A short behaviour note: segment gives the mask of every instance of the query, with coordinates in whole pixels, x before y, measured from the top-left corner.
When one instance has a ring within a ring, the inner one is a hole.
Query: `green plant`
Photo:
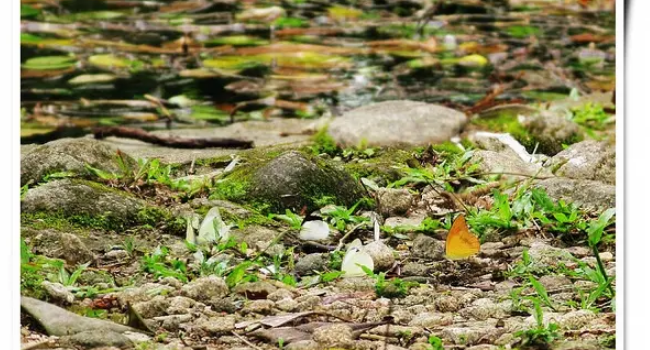
[[[288,223],[292,229],[296,230],[300,230],[301,229],[302,219],[300,216],[294,213],[290,210],[286,208],[285,214],[269,214],[268,217],[270,219],[279,219]]]
[[[386,273],[384,272],[377,274],[365,266],[361,266],[362,270],[369,276],[375,279],[375,292],[378,297],[393,298],[398,298],[406,296],[408,293],[409,289],[418,285],[416,282],[408,282],[398,278],[393,278],[389,280],[386,279]]]
[[[585,127],[588,133],[594,130],[605,130],[608,126],[614,122],[614,120],[604,109],[601,104],[588,103],[578,108],[571,109],[570,119],[582,126]]]
[[[429,346],[428,346],[427,350],[444,350],[443,342],[442,341],[439,337],[432,335],[431,334],[428,338],[428,342]]]
[[[142,258],[141,264],[143,271],[151,273],[157,278],[164,277],[173,277],[183,282],[187,283],[188,281],[187,273],[188,273],[186,264],[184,262],[177,259],[168,259],[169,255],[169,249],[166,247],[158,247],[154,252],[145,254]]]
[[[345,230],[347,224],[350,223],[355,224],[370,220],[366,217],[357,216],[353,215],[357,208],[362,202],[362,200],[358,201],[360,202],[355,203],[352,207],[348,208],[340,206],[336,206],[330,210],[323,212],[322,215],[329,219],[330,223],[337,229],[340,231]]]
[[[539,300],[533,298],[532,300],[534,307],[534,314],[536,323],[536,327],[529,329],[515,332],[514,336],[521,339],[519,344],[523,347],[528,346],[537,346],[544,347],[556,340],[560,338],[560,334],[558,332],[559,326],[554,323],[544,324],[543,319],[543,312]]]

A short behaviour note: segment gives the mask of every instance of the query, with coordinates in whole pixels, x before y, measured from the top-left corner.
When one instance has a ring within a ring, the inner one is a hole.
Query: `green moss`
[[[525,147],[528,152],[533,152],[538,141],[519,123],[516,117],[510,114],[500,114],[491,118],[476,118],[472,120],[472,124],[493,132],[499,132],[508,133]]]
[[[184,221],[180,218],[175,218],[167,210],[151,206],[147,206],[139,211],[134,218],[120,218],[112,216],[100,215],[79,214],[75,215],[66,215],[63,211],[55,212],[47,212],[21,213],[21,225],[35,229],[55,229],[59,231],[77,231],[84,232],[88,229],[92,229],[106,231],[121,231],[127,228],[141,226],[155,228],[162,228],[166,232],[172,234],[183,234],[186,228]]]
[[[384,149],[377,152],[375,157],[367,159],[359,159],[343,164],[343,168],[356,179],[364,178],[382,178],[389,182],[395,181],[403,176],[402,172],[398,168],[413,159],[413,151],[401,149]]]

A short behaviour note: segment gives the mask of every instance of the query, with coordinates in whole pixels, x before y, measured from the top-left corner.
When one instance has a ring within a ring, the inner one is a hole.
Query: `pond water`
[[[218,126],[235,121],[281,116],[291,118],[314,118],[326,113],[336,114],[374,101],[404,99],[433,102],[464,110],[498,89],[490,104],[545,101],[566,97],[572,92],[613,91],[615,84],[615,17],[612,1],[441,1],[431,12],[433,2],[410,0],[343,1],[303,0],[267,1],[199,1],[81,0],[65,1],[23,0],[21,7],[21,118],[23,140],[61,128],[84,128],[103,125],[131,125],[147,128],[164,128],[170,118],[176,127]]]

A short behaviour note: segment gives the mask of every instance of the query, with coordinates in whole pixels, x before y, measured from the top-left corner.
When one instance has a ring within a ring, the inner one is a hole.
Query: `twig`
[[[231,335],[232,334],[239,339],[249,346],[255,349],[260,350],[264,350],[259,347],[233,331],[231,331]]]
[[[364,225],[365,225],[365,222],[364,222],[356,225],[345,234],[339,241],[339,243],[334,251],[340,251],[342,248],[346,239],[359,228]]]
[[[199,149],[215,147],[226,148],[243,148],[241,149],[253,148],[253,142],[244,140],[225,138],[198,138],[192,139],[173,137],[161,137],[143,130],[123,127],[101,127],[93,129],[93,133],[96,139],[102,139],[111,136],[134,139],[165,147],[170,147],[188,149]]]

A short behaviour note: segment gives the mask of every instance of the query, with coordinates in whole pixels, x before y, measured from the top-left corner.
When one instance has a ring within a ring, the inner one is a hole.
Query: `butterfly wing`
[[[464,259],[478,253],[480,249],[480,243],[477,237],[470,232],[463,215],[459,215],[454,222],[447,237],[446,244],[446,255],[448,259],[455,260]]]

